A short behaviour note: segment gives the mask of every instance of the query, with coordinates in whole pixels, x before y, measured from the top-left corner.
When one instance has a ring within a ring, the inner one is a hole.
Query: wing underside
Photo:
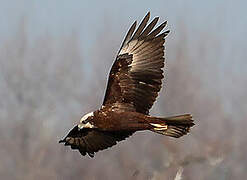
[[[170,31],[161,32],[167,24],[166,21],[154,29],[154,27],[158,21],[158,17],[154,18],[152,22],[148,24],[150,13],[148,13],[144,18],[135,32],[136,22],[132,25],[127,34],[123,42],[117,57],[112,67],[109,75],[107,88],[103,104],[104,105],[116,103],[121,103],[134,105],[136,111],[141,113],[148,114],[150,109],[155,101],[161,88],[162,80],[163,76],[164,58],[164,48],[165,38]]]

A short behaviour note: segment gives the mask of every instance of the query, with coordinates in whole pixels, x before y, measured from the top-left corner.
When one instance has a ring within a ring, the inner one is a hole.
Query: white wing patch
[[[80,123],[81,123],[87,119],[89,117],[94,115],[93,112],[91,112],[85,115],[81,118]]]

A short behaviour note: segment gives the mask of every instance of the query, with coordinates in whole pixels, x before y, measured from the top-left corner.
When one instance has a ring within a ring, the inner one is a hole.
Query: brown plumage
[[[154,18],[152,22],[148,24],[150,12],[144,18],[136,30],[136,22],[133,23],[124,40],[109,74],[108,83],[102,107],[99,109],[82,117],[79,124],[72,129],[64,139],[58,142],[71,146],[72,149],[78,149],[81,154],[93,157],[94,153],[112,146],[130,136],[136,131],[149,130],[164,135],[178,138],[188,133],[190,129],[194,124],[191,115],[187,114],[178,116],[162,118],[149,116],[149,111],[156,99],[161,88],[162,84],[164,61],[164,48],[165,38],[170,31],[161,32],[168,22],[163,23],[154,29],[154,27],[158,21],[158,17]]]

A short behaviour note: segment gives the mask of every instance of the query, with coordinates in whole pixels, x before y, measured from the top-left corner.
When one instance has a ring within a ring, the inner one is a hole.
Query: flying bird
[[[191,114],[187,114],[170,117],[155,117],[149,115],[149,111],[157,97],[162,85],[164,62],[165,64],[164,51],[165,38],[170,31],[161,32],[166,27],[167,21],[154,28],[158,21],[158,17],[154,18],[148,25],[150,14],[149,11],[136,30],[137,21],[135,21],[130,28],[123,42],[109,73],[108,82],[102,106],[97,110],[84,115],[80,120],[79,124],[72,128],[66,137],[58,142],[77,150],[84,156],[88,154],[90,157],[94,157],[95,153],[101,150],[111,147],[121,141],[132,135],[138,131],[148,130],[160,134],[172,137],[178,138],[188,133],[194,124]]]

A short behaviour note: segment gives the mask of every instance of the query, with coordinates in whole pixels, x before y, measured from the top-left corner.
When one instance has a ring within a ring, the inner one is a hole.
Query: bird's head
[[[78,123],[78,128],[79,130],[85,128],[94,128],[94,125],[89,121],[92,120],[94,115],[93,112],[91,112],[87,114],[82,117],[79,124]]]

